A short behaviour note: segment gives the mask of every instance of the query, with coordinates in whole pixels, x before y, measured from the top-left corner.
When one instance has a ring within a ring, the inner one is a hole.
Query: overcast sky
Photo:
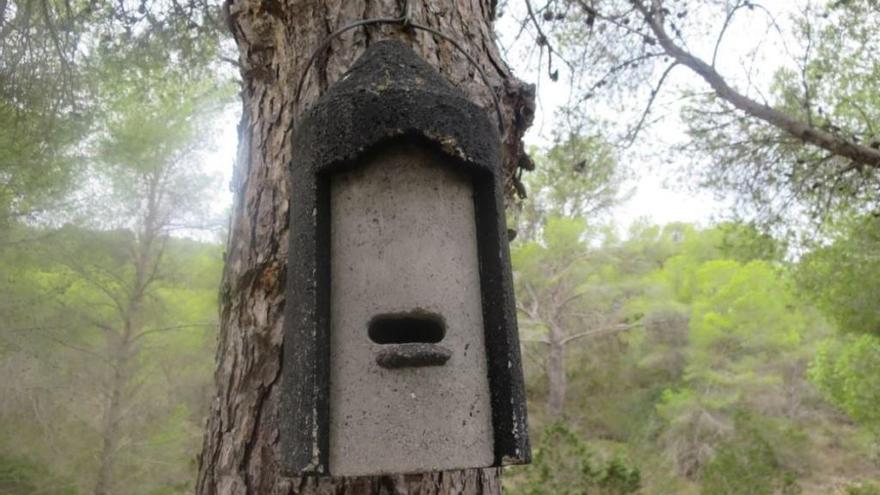
[[[625,189],[633,191],[631,197],[612,211],[610,220],[622,231],[633,221],[642,218],[658,224],[681,221],[708,224],[726,214],[729,202],[717,199],[709,192],[695,192],[679,182],[682,178],[677,174],[687,157],[675,156],[673,162],[660,151],[664,146],[685,139],[682,123],[678,120],[680,90],[687,88],[705,90],[706,86],[685,68],[680,67],[673,72],[655,107],[655,114],[664,116],[662,122],[643,135],[630,152],[622,157],[622,164],[627,167],[634,178],[626,183]],[[754,61],[757,70],[750,73],[751,81],[760,89],[766,89],[773,71],[791,59],[784,53],[797,47],[783,47],[779,36],[767,29],[767,22],[752,18],[744,18],[730,27],[722,48],[723,56],[718,66],[723,75],[743,89],[744,76],[748,68],[744,60]],[[236,127],[241,104],[236,104],[222,116],[217,126],[216,148],[206,156],[206,165],[209,171],[221,177],[220,183],[224,184],[212,200],[215,213],[227,211],[233,197],[228,187],[237,143]],[[534,125],[526,134],[526,143],[545,147],[550,142],[554,121],[554,111],[569,97],[564,72],[555,84],[548,79],[545,72],[538,85],[538,107]],[[535,72],[533,60],[527,60],[525,44],[509,46],[508,62],[522,80],[537,82],[540,74]],[[502,45],[507,46],[518,28],[516,21],[517,12],[507,12],[497,24]],[[800,0],[774,0],[772,6],[777,20],[785,30],[789,25],[788,16]],[[690,46],[700,57],[710,58],[717,27],[707,26],[708,37],[704,46]],[[745,56],[756,46],[761,47],[754,59]],[[634,107],[642,103],[633,101]]]

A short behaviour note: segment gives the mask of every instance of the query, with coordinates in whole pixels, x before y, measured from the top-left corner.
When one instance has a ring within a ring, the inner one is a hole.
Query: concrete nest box
[[[524,393],[504,214],[499,135],[487,115],[405,45],[386,41],[372,45],[344,76],[306,112],[294,134],[291,167],[290,234],[280,419],[284,468],[289,475],[312,474],[346,476],[418,472],[526,463],[530,458]]]

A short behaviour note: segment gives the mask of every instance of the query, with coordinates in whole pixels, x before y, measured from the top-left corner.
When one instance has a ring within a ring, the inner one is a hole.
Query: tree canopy
[[[880,22],[877,0],[821,1],[806,0],[784,5],[745,0],[703,2],[658,0],[553,0],[538,5],[526,0],[524,9],[508,1],[507,6],[519,15],[520,39],[535,40],[540,54],[537,63],[553,81],[569,86],[571,93],[563,114],[567,127],[580,130],[598,125],[611,129],[616,142],[630,147],[638,139],[655,139],[646,129],[658,122],[669,122],[668,109],[658,104],[666,96],[683,98],[676,103],[689,138],[676,153],[701,159],[687,168],[688,174],[696,174],[704,187],[733,194],[743,214],[776,225],[800,214],[820,221],[841,211],[876,211],[877,171],[880,166],[880,138],[875,127],[879,107],[874,87],[880,71],[875,28]],[[672,83],[682,71],[690,75],[689,84]]]

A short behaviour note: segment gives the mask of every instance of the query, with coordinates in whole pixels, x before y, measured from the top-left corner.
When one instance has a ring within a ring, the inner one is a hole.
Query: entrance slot
[[[389,314],[376,316],[369,323],[368,333],[371,340],[378,344],[396,344],[419,343],[436,344],[443,340],[445,333],[445,322],[439,315],[432,313],[404,313],[402,314]]]

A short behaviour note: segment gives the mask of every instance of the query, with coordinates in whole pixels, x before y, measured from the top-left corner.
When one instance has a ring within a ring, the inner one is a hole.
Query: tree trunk
[[[125,357],[121,354],[125,350],[118,350],[119,355],[114,361],[114,368],[111,380],[109,398],[101,432],[102,440],[102,445],[97,476],[93,495],[107,495],[112,492],[112,480],[115,457],[119,442],[119,422],[121,417],[123,389],[127,381],[125,374],[127,366]]]
[[[409,1],[412,21],[438,30],[458,41],[483,68],[494,88],[486,88],[475,69],[446,41],[422,31],[408,32],[399,26],[373,26],[353,29],[334,39],[325,53],[319,54],[307,77],[299,103],[294,101],[295,88],[308,58],[328,34],[353,21],[377,17],[400,17],[401,7],[396,0],[342,0],[300,1],[230,0],[226,6],[230,26],[239,48],[242,80],[243,115],[239,127],[239,148],[233,182],[235,194],[221,295],[221,328],[218,351],[217,393],[210,412],[199,470],[196,492],[202,494],[385,493],[499,493],[500,483],[496,469],[348,479],[312,478],[284,478],[280,472],[279,416],[285,411],[278,411],[288,227],[288,165],[292,155],[291,136],[297,115],[337,80],[372,41],[396,37],[407,44],[493,115],[491,89],[500,96],[505,123],[504,162],[510,192],[517,165],[523,160],[521,136],[532,120],[534,90],[513,77],[497,51],[493,34],[494,1],[488,0],[460,0],[456,2]]]
[[[564,341],[565,335],[561,328],[552,323],[549,327],[549,332],[548,336],[549,344],[548,354],[546,364],[546,371],[548,378],[548,390],[547,413],[550,420],[560,419],[563,416],[566,392],[565,355],[565,345]]]
[[[160,214],[160,184],[162,173],[153,173],[148,180],[148,193],[140,231],[136,235],[133,257],[134,265],[134,278],[131,282],[132,291],[125,306],[120,308],[118,315],[122,323],[121,333],[117,334],[110,329],[105,329],[105,337],[108,341],[108,362],[112,363],[112,374],[102,433],[103,439],[98,471],[93,495],[108,495],[114,493],[114,468],[117,451],[124,432],[121,428],[126,402],[132,398],[126,396],[126,390],[135,371],[138,349],[135,342],[143,330],[142,311],[148,287],[155,279],[156,271],[162,256],[162,249],[155,250],[155,244],[159,238],[163,226],[157,221]]]
[[[132,339],[139,327],[141,305],[143,294],[142,289],[136,289],[136,293],[125,308],[126,312],[120,315],[124,321],[121,334],[105,334],[108,341],[108,362],[112,363],[112,375],[110,379],[107,404],[101,434],[103,440],[94,492],[94,495],[108,495],[114,493],[114,468],[117,452],[123,432],[121,426],[126,400],[125,394],[132,374],[132,359],[135,355]],[[142,276],[145,257],[138,256],[135,287],[142,288],[143,280]]]

